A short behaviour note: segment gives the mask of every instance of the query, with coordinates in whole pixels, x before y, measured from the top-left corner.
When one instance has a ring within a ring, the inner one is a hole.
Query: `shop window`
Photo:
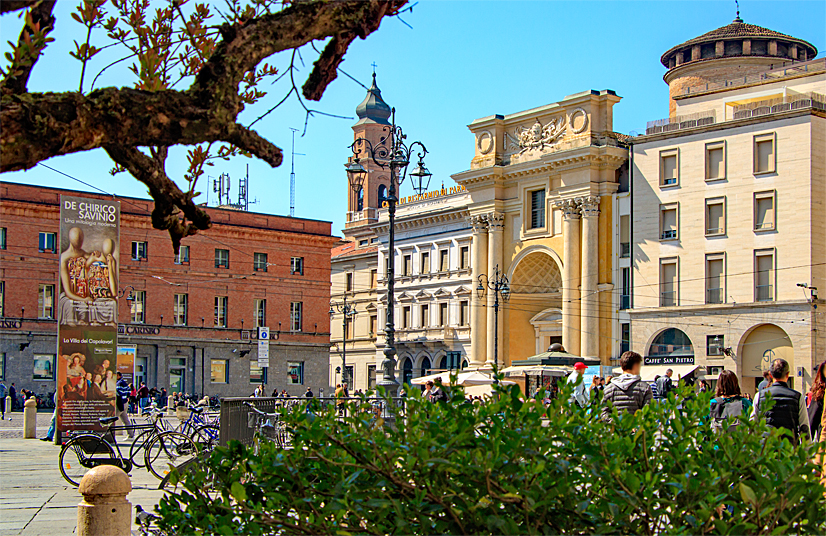
[[[287,363],[287,385],[304,385],[304,362],[291,362],[293,361]]]
[[[229,383],[229,379],[228,372],[229,374],[228,365],[229,361],[225,359],[211,359],[211,377],[210,382],[213,383],[224,384]]]

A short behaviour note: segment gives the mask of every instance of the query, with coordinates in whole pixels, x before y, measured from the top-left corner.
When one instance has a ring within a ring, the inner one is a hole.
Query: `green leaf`
[[[240,502],[245,502],[247,499],[246,489],[245,489],[244,485],[239,482],[233,482],[230,487],[230,492],[233,497]]]
[[[742,482],[740,484],[740,490],[741,496],[744,502],[749,503],[756,505],[757,499],[755,492],[748,486]]]

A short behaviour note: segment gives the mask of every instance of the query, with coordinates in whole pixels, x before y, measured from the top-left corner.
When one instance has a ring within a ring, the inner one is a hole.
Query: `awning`
[[[673,375],[672,379],[678,380],[687,376],[700,368],[700,365],[645,365],[641,367],[640,377],[645,381],[654,381],[655,376],[664,376],[667,370],[670,369],[673,371]],[[618,367],[614,369],[614,374],[622,374],[622,369]]]
[[[526,365],[522,366],[511,366],[506,368],[501,371],[506,377],[530,375],[535,376],[543,375],[546,376],[564,376],[573,371],[574,370],[573,366],[534,365]]]

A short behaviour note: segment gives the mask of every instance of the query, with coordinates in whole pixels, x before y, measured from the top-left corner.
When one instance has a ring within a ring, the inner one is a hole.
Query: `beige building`
[[[813,60],[817,50],[805,41],[743,22],[738,17],[733,23],[672,48],[662,56],[669,93],[671,117],[649,123],[645,135],[632,138],[630,254],[633,268],[630,347],[644,354],[649,364],[675,364],[713,376],[724,369],[736,371],[746,392],[752,392],[773,357],[785,357],[792,365],[795,389],[807,390],[814,367],[823,360],[826,347],[826,308],[814,309],[810,291],[798,283],[826,290],[826,78],[826,59]]]
[[[613,209],[628,151],[622,146],[623,136],[613,132],[612,107],[621,99],[612,90],[582,92],[545,106],[508,115],[494,115],[474,121],[468,126],[474,136],[475,155],[469,169],[452,177],[470,193],[469,217],[472,225],[471,270],[474,278],[492,275],[497,268],[510,280],[511,300],[500,308],[497,333],[493,291],[480,300],[473,292],[470,315],[471,345],[470,366],[482,366],[494,363],[494,347],[498,339],[498,363],[500,367],[547,350],[550,343],[561,341],[571,353],[601,359],[605,364],[618,355],[620,345],[615,333],[616,250]]]

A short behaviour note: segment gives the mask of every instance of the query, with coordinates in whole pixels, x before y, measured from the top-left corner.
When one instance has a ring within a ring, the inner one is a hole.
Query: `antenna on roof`
[[[734,22],[743,22],[741,18],[740,17],[739,0],[735,0],[736,8],[736,17],[734,20]]]
[[[290,217],[294,217],[295,209],[295,175],[294,166],[295,156],[300,155],[302,156],[306,154],[295,152],[295,134],[298,130],[298,129],[290,127],[292,134],[291,168],[290,181]]]

